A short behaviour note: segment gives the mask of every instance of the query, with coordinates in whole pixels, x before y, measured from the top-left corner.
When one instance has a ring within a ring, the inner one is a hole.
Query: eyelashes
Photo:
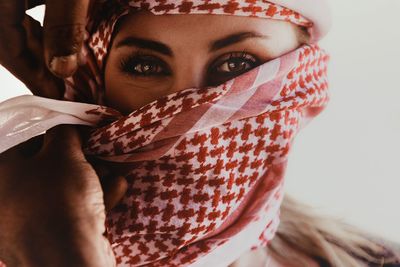
[[[221,84],[242,74],[260,65],[261,61],[254,56],[244,51],[240,52],[232,52],[221,56],[214,61],[211,65],[208,71],[207,80],[207,85],[211,86],[215,86]]]
[[[222,83],[254,68],[261,64],[261,61],[255,56],[244,51],[232,52],[224,54],[213,61],[207,68],[206,86],[212,86],[217,85]],[[137,78],[144,79],[142,78],[151,79],[164,78],[172,75],[172,71],[166,62],[157,56],[139,51],[121,60],[120,65],[120,70],[129,76],[133,79]]]
[[[214,72],[212,71],[223,73],[245,71],[243,70],[249,69],[258,64],[258,60],[253,56],[249,54],[244,51],[240,52],[232,52],[224,55],[218,58],[211,66],[209,72]]]
[[[139,51],[121,60],[120,65],[120,70],[125,73],[129,75],[138,76],[163,76],[168,75],[171,73],[168,66],[164,61],[157,57],[152,55],[142,53]]]

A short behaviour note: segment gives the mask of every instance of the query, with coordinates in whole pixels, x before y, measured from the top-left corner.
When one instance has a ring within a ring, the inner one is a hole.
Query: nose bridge
[[[176,68],[174,76],[174,81],[172,85],[171,92],[176,92],[184,89],[191,88],[198,88],[203,86],[205,82],[204,83],[205,77],[205,68],[204,64],[201,59],[196,59],[192,57],[180,63]]]

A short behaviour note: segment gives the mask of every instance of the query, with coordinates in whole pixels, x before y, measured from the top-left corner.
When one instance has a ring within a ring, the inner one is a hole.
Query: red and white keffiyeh
[[[52,100],[29,96],[9,100],[0,104],[0,120],[1,152],[58,124],[83,124],[95,127],[84,148],[85,153],[108,161],[132,163],[132,169],[125,174],[129,184],[128,192],[120,204],[107,215],[107,231],[119,266],[226,266],[250,249],[265,245],[272,239],[279,223],[279,209],[283,194],[283,177],[289,151],[294,138],[299,129],[324,108],[328,100],[326,72],[328,57],[317,45],[306,45],[281,57],[268,62],[217,87],[199,88],[189,88],[161,98],[140,108],[125,116],[112,109],[97,105],[102,99],[101,69],[115,21],[129,9],[146,9],[158,14],[205,13],[263,17],[273,19],[283,19],[307,27],[314,27],[313,23],[298,13],[270,2],[253,0],[239,1],[200,1],[146,0],[142,1],[119,1],[118,8],[111,12],[111,18],[105,15],[95,27],[88,42],[88,56],[94,56],[73,78],[68,80],[66,98],[95,103],[87,104]]]

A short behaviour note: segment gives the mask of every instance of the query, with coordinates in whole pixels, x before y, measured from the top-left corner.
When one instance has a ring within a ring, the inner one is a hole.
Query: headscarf
[[[118,19],[132,10],[148,10],[156,14],[215,14],[248,16],[284,20],[307,27],[315,41],[324,34],[324,28],[295,11],[274,3],[285,1],[235,0],[202,1],[160,0],[141,0],[137,1],[106,1],[96,11],[90,24],[91,30],[87,48],[88,62],[73,78],[66,80],[67,89],[65,99],[91,103],[87,104],[28,97],[31,104],[26,104],[27,97],[9,100],[0,105],[0,136],[4,137],[0,151],[30,138],[55,125],[65,123],[90,125],[94,128],[84,147],[85,154],[113,162],[131,162],[130,168],[126,175],[129,187],[121,203],[107,214],[107,233],[119,266],[227,266],[248,250],[267,245],[274,235],[279,224],[279,208],[283,197],[284,173],[291,145],[297,132],[326,106],[328,99],[326,72],[328,57],[316,44],[306,45],[257,67],[219,86],[203,88],[189,88],[160,98],[124,116],[117,111],[100,105],[103,101],[102,70],[110,43],[114,26]]]

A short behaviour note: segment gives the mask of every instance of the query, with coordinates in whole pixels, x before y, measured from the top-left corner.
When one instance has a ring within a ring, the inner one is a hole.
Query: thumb
[[[85,36],[85,31],[89,0],[70,0],[66,1],[46,1],[46,8],[44,22],[44,50],[46,62],[51,72],[52,72],[57,76],[63,78],[71,76],[76,70],[78,66],[78,59],[80,55]]]

